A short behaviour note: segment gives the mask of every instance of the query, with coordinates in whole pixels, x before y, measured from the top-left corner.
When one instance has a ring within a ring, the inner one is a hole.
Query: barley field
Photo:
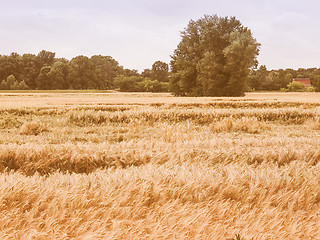
[[[166,94],[92,92],[0,92],[0,239],[179,239],[245,239],[320,239],[320,93],[249,93],[243,98],[177,98]]]

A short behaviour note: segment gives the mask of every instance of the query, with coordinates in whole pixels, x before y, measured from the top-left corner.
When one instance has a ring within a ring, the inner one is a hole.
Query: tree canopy
[[[171,65],[172,71],[170,84],[172,92],[177,95],[196,96],[239,96],[243,95],[246,89],[246,82],[251,69],[257,65],[256,58],[259,52],[259,48],[260,44],[254,39],[250,30],[242,25],[235,17],[218,17],[216,14],[211,16],[207,15],[196,21],[191,20],[185,30],[181,33],[182,39],[172,57]]]

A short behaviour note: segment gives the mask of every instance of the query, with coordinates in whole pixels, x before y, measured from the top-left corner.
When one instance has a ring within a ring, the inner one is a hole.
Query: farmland
[[[320,93],[249,93],[243,98],[193,98],[173,97],[169,94],[90,92],[8,92],[0,92],[0,239],[233,239],[237,233],[245,239],[320,239],[320,233],[320,113]]]

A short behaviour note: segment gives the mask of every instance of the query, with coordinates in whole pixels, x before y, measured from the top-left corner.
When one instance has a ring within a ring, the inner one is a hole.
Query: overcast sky
[[[206,14],[216,14],[220,16],[235,16],[245,26],[252,30],[254,37],[262,44],[259,58],[259,64],[266,65],[268,69],[311,67],[320,67],[320,14],[320,1],[316,0],[165,0],[158,1],[148,0],[35,0],[0,0],[0,55],[7,55],[12,52],[36,54],[43,49],[55,52],[57,57],[63,57],[70,59],[79,55],[91,56],[97,54],[112,56],[124,67],[141,71],[146,68],[150,68],[155,61],[160,60],[169,63],[170,57],[180,40],[180,33],[187,25],[190,19],[196,20]]]

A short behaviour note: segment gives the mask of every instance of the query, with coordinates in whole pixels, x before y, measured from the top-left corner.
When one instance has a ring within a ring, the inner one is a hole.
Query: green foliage
[[[167,82],[160,82],[157,80],[152,80],[149,78],[145,78],[143,81],[138,84],[139,86],[140,91],[145,92],[167,92],[169,89],[169,83]]]
[[[283,92],[289,92],[288,88],[280,88],[280,91]]]
[[[91,57],[91,61],[93,62],[95,70],[94,76],[96,77],[95,82],[98,89],[111,89],[113,86],[113,81],[117,75],[118,75],[121,70],[117,61],[112,58],[113,57],[107,56],[96,55]]]
[[[263,77],[259,78],[258,82],[259,81],[261,85],[261,89],[260,90],[274,91],[278,91],[287,87],[287,86],[293,79],[293,75],[291,71],[289,70],[285,70],[281,69],[277,70],[267,71],[265,67],[264,68],[263,73]],[[262,74],[261,70],[260,70],[262,66],[261,65],[260,69],[254,72],[255,76],[258,76]]]
[[[170,84],[171,91],[176,95],[201,96],[239,96],[243,95],[246,87],[246,82],[250,71],[257,63],[256,58],[259,51],[259,45],[253,37],[251,31],[241,25],[240,21],[233,17],[228,17],[222,18],[215,15],[211,16],[206,16],[196,21],[191,20],[186,29],[182,33],[182,40],[175,51],[171,62],[172,74]]]
[[[287,85],[289,91],[292,92],[300,92],[305,91],[306,88],[304,84],[303,83],[292,81],[294,82],[289,83],[288,86]]]
[[[50,70],[51,72],[51,67],[49,66],[45,66],[41,68],[40,73],[37,79],[37,88],[43,90],[53,89],[52,88],[52,84],[51,80],[49,76]]]
[[[6,80],[3,80],[0,84],[0,89],[3,90],[24,90],[28,89],[28,87],[24,81],[18,82],[15,77],[14,75],[9,75]]]
[[[286,86],[293,81],[293,75],[291,73],[287,73],[285,77],[284,85],[285,83],[286,85]]]
[[[14,87],[18,84],[17,83],[16,79],[14,75],[9,75],[11,76],[8,76],[6,80],[6,84],[9,89],[11,89],[16,88]]]
[[[123,75],[131,77],[132,76],[140,76],[140,75],[137,70],[123,69],[122,68],[119,72],[119,75]]]
[[[151,78],[152,70],[150,69],[144,69],[142,73],[141,74],[142,77],[147,78]]]
[[[51,83],[51,88],[54,89],[68,89],[70,88],[69,75],[70,71],[70,67],[68,63],[63,61],[58,61],[53,64],[49,73],[48,74],[48,78],[50,79]]]
[[[13,70],[14,74],[21,80],[24,80],[27,85],[32,89],[36,89],[37,85],[36,81],[41,69],[41,65],[40,62],[39,57],[33,54],[25,54],[20,57],[18,69]]]
[[[94,56],[90,58],[83,56],[76,57],[69,61],[65,59],[59,59],[55,58],[55,53],[43,50],[38,55],[30,54],[25,54],[21,56],[17,53],[13,53],[9,56],[0,56],[0,88],[3,89],[65,89],[113,89],[113,79],[122,71],[124,71],[115,60],[108,56]],[[17,83],[15,87],[11,82],[7,83],[7,76],[14,75]],[[134,73],[134,71],[129,70],[126,72]]]
[[[313,81],[314,79],[313,83],[314,81],[315,90],[316,92],[320,92],[320,75],[315,75]]]
[[[264,83],[263,84],[263,90],[267,90],[269,91],[276,90],[277,90],[281,87],[277,84],[277,80],[279,73],[275,71],[269,71],[267,75]]]
[[[306,88],[302,91],[320,91],[320,68],[311,68],[307,69],[301,68],[297,70],[289,69],[269,70],[263,65],[256,69],[251,68],[247,69],[240,68],[243,60],[245,63],[248,56],[244,57],[241,62],[237,62],[237,57],[241,56],[242,44],[247,46],[246,51],[249,51],[250,40],[257,44],[250,34],[249,30],[245,28],[235,18],[220,18],[216,16],[208,16],[197,21],[191,21],[184,32],[182,40],[172,57],[171,66],[171,73],[167,63],[159,61],[154,62],[151,69],[145,69],[140,75],[137,70],[125,69],[115,60],[109,56],[96,55],[91,57],[77,56],[70,61],[62,58],[55,58],[55,53],[43,50],[37,54],[21,54],[13,53],[9,55],[0,55],[0,89],[6,90],[33,89],[54,90],[75,89],[97,89],[101,90],[116,89],[123,91],[163,92],[170,91],[176,95],[194,96],[213,95],[221,96],[226,95],[234,96],[245,91],[287,91],[287,85],[296,77],[310,78],[313,88]],[[241,81],[246,79],[244,75],[249,72],[248,81]],[[218,33],[224,33],[222,39],[222,35],[214,36]],[[224,46],[223,51],[218,46]],[[220,26],[224,29],[216,29]],[[233,30],[238,33],[229,32]]]
[[[140,90],[139,87],[139,83],[142,82],[143,78],[136,76],[132,76],[120,75],[116,77],[114,81],[114,86],[117,90],[118,89],[123,92],[137,92]]]
[[[84,56],[77,56],[70,61],[70,71],[69,78],[72,90],[73,89],[92,89],[97,88],[95,71],[95,67],[88,57]]]
[[[115,78],[114,83],[115,88],[121,90],[119,91],[128,92],[167,92],[169,89],[169,83],[164,82],[160,82],[157,80],[152,80],[149,78],[144,78],[140,76],[130,76],[120,75]]]
[[[152,80],[156,80],[160,82],[168,82],[169,80],[169,67],[167,63],[161,61],[157,61],[152,65],[151,74],[151,78]]]
[[[274,90],[278,91],[279,89],[287,87],[287,86],[293,79],[293,75],[289,72],[286,71],[282,69],[281,69],[277,71],[272,71],[268,74],[267,79],[268,77],[267,86],[268,90]]]
[[[299,68],[298,70],[288,69],[283,70],[283,69],[267,71],[266,67],[264,72],[263,70],[263,76],[261,77],[261,67],[257,70],[252,70],[249,76],[248,89],[263,90],[272,91],[276,91],[285,89],[289,83],[291,83],[294,78],[309,78],[313,87],[315,88],[315,91],[320,91],[320,69],[314,68],[307,68],[309,69]],[[313,89],[308,89],[309,92]]]
[[[43,50],[37,55],[39,62],[39,63],[41,67],[44,66],[50,66],[54,63],[55,57],[55,53],[44,50]]]
[[[261,91],[263,88],[263,84],[266,80],[268,73],[267,69],[265,65],[261,65],[259,69],[255,71],[251,70],[248,79],[248,87],[249,89],[253,89],[257,91]]]
[[[307,92],[315,92],[316,88],[312,86],[308,86],[310,87],[306,87],[305,90]]]
[[[23,80],[18,84],[17,89],[18,90],[25,90],[29,89],[28,85],[26,84],[24,80]]]
[[[2,81],[1,81],[0,85],[0,89],[3,90],[9,89],[7,87],[6,81],[4,80]]]

